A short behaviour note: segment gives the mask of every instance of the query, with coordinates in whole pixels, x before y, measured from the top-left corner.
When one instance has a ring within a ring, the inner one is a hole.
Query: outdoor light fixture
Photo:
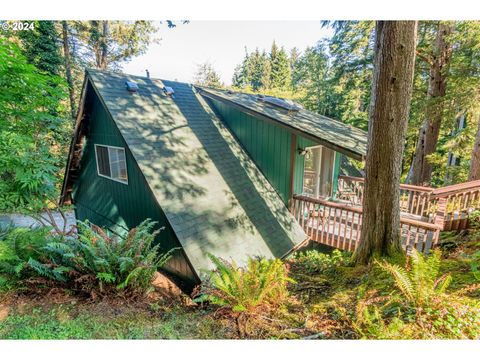
[[[297,150],[299,155],[304,156],[308,154],[308,150],[305,148],[298,148]]]

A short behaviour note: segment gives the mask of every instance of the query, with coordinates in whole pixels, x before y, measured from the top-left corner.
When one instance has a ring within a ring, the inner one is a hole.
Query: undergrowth
[[[78,234],[70,237],[58,236],[47,227],[34,229],[16,228],[2,234],[0,241],[0,274],[4,288],[18,286],[28,287],[29,284],[42,285],[42,278],[47,286],[60,286],[89,294],[95,296],[115,293],[119,294],[142,295],[151,290],[151,282],[158,267],[162,266],[169,258],[171,253],[159,254],[159,245],[152,244],[158,231],[154,229],[155,223],[147,219],[123,237],[112,235],[102,229],[87,223],[78,222]]]

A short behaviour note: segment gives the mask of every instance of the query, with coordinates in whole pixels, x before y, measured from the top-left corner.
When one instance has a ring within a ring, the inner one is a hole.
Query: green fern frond
[[[385,261],[382,263],[378,263],[380,267],[389,273],[394,277],[395,284],[408,300],[413,301],[415,297],[414,287],[410,278],[406,270],[402,268],[396,264],[391,264]]]

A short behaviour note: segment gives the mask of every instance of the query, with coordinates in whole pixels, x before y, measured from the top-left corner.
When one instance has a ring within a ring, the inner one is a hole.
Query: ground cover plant
[[[16,285],[25,286],[32,281],[59,286],[89,294],[94,297],[111,293],[135,295],[143,295],[150,290],[152,281],[157,270],[169,259],[171,253],[159,254],[159,245],[153,245],[159,230],[154,230],[155,222],[146,220],[133,229],[125,236],[117,236],[90,224],[79,222],[78,233],[69,237],[58,235],[48,227],[36,228],[16,228],[4,232],[0,239],[0,273],[3,286],[12,287]]]
[[[480,286],[473,270],[480,244],[477,232],[472,230],[461,234],[447,233],[442,234],[442,244],[454,242],[458,245],[435,251],[427,257],[413,253],[411,258],[380,259],[367,266],[354,266],[348,261],[350,254],[337,251],[326,253],[316,250],[309,250],[285,260],[252,259],[244,269],[214,257],[218,268],[197,294],[202,296],[193,304],[186,295],[167,299],[156,288],[145,296],[132,298],[125,292],[123,297],[113,296],[116,292],[108,291],[94,299],[72,288],[45,286],[34,293],[13,288],[0,294],[0,338],[214,338],[289,339],[474,339],[479,337]],[[99,295],[99,279],[94,282]],[[92,230],[97,238],[102,237]],[[106,287],[114,285],[103,283]],[[317,265],[313,259],[319,259]]]

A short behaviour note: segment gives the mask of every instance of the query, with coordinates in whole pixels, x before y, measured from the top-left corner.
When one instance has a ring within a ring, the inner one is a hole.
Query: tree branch
[[[416,56],[417,56],[426,62],[427,64],[432,65],[433,61],[431,57],[426,54],[423,53],[418,50],[416,50]]]

